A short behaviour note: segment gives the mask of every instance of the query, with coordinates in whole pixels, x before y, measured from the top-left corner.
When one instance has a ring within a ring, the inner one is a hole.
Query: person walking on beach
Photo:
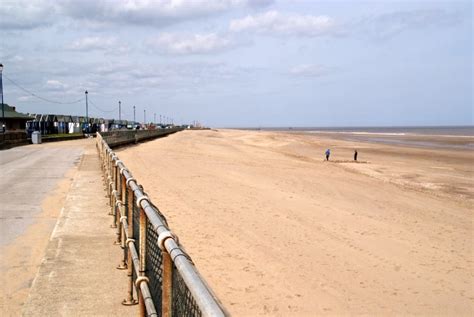
[[[354,151],[354,161],[357,161],[358,152],[357,149]]]
[[[330,149],[327,149],[325,153],[326,157],[326,161],[329,161],[330,153]]]

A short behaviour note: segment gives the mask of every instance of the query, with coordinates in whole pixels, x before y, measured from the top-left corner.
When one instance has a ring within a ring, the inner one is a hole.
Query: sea
[[[320,135],[330,135],[344,140],[405,146],[425,148],[438,148],[451,149],[474,150],[474,126],[437,126],[421,127],[289,127],[267,128],[259,128],[256,130],[279,131]]]

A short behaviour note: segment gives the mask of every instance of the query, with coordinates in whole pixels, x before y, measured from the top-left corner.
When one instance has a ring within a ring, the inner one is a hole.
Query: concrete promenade
[[[38,248],[35,252],[41,254],[42,259],[39,268],[33,262],[29,272],[35,272],[27,284],[22,286],[25,304],[20,301],[10,302],[8,297],[3,295],[0,316],[16,316],[20,313],[27,316],[89,316],[136,315],[138,306],[126,307],[120,304],[125,297],[127,283],[126,272],[115,268],[120,261],[121,249],[113,243],[115,239],[115,231],[109,227],[113,220],[108,214],[109,208],[103,185],[99,159],[95,146],[95,140],[66,141],[61,144],[33,145],[0,152],[2,159],[2,173],[12,173],[11,177],[15,178],[14,172],[5,165],[8,151],[23,151],[25,155],[30,150],[47,157],[49,152],[56,153],[69,153],[64,161],[73,162],[55,175],[58,179],[55,184],[60,187],[59,193],[50,186],[38,184],[38,190],[26,191],[19,187],[15,192],[15,199],[6,197],[8,210],[2,206],[2,212],[6,214],[13,212],[32,194],[37,200],[36,206],[44,206],[44,199],[58,194],[64,197],[48,202],[60,211],[59,217],[53,214],[47,215],[49,225],[42,230],[51,237],[42,245],[38,236],[28,236],[28,231],[37,224],[28,222],[19,224],[15,222],[16,216],[6,222],[2,221],[2,227],[16,234],[9,243],[10,249],[16,245],[16,254],[22,254],[22,248]],[[2,282],[13,284],[16,278],[15,271],[20,272],[27,268],[21,267],[29,261],[25,260],[2,272]],[[24,169],[34,174],[38,166],[34,164]],[[28,172],[18,168],[17,174],[22,171],[20,176],[28,180]],[[30,218],[32,211],[27,210],[21,217]],[[12,252],[12,259],[3,257],[3,262],[7,263],[15,258]],[[47,197],[43,197],[36,192],[45,192]],[[24,161],[34,157],[27,155]],[[17,232],[14,227],[24,228]],[[21,307],[9,307],[16,304]],[[28,241],[16,242],[23,239]]]

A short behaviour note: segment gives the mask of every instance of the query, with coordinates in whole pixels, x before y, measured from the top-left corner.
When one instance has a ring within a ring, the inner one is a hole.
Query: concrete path
[[[0,151],[0,316],[16,316],[20,314],[22,306],[26,300],[32,282],[37,272],[50,236],[55,225],[71,181],[71,176],[75,170],[88,140],[66,142],[37,145],[28,145]]]
[[[53,146],[47,144],[36,146],[26,146],[0,151],[0,230],[0,246],[7,245],[24,232],[26,228],[34,222],[37,215],[42,211],[41,203],[44,199],[55,187],[59,180],[63,179],[67,171],[71,169],[78,162],[83,151],[83,146]]]
[[[0,152],[1,177],[11,182],[9,186],[0,187],[2,226],[2,235],[5,245],[0,247],[9,253],[2,253],[2,287],[5,288],[4,283],[15,285],[16,278],[28,270],[32,276],[28,282],[16,286],[25,292],[26,303],[21,307],[22,302],[12,296],[1,296],[0,316],[16,316],[21,313],[27,316],[119,316],[137,315],[137,306],[128,307],[120,305],[126,294],[127,279],[125,271],[120,271],[115,268],[120,261],[121,249],[113,244],[115,233],[110,227],[112,221],[102,180],[102,175],[94,139],[22,147]],[[22,258],[24,252],[35,254],[42,260],[39,267],[29,259]],[[52,212],[45,212],[45,204],[60,210],[59,218]],[[47,225],[37,226],[43,219],[47,219]],[[42,236],[38,236],[38,231],[42,231]]]
[[[30,316],[60,315],[65,316],[90,316],[137,315],[137,306],[127,307],[120,304],[125,297],[127,284],[126,272],[114,268],[120,263],[121,249],[113,244],[115,237],[114,230],[109,227],[113,220],[108,214],[109,208],[103,185],[100,165],[95,145],[91,143],[86,147],[70,190],[66,198],[65,204],[48,245],[44,259],[32,287],[29,298],[23,311],[23,315]]]

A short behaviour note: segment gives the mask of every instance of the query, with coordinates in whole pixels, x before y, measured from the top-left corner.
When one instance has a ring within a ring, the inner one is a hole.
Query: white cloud
[[[53,90],[55,91],[68,89],[69,87],[69,85],[57,80],[47,80],[46,83],[46,88],[49,90]]]
[[[21,96],[17,98],[18,101],[23,102],[29,101],[33,99],[33,97],[31,96]]]
[[[274,10],[273,10],[257,15],[249,15],[244,18],[231,21],[229,27],[232,32],[252,31],[274,35],[288,35],[317,36],[328,35],[336,31],[336,23],[332,18],[324,15],[317,16],[313,15],[287,14],[283,14]]]
[[[326,75],[329,73],[329,69],[326,67],[321,65],[311,64],[301,64],[303,65],[298,65],[290,69],[290,74],[295,76],[306,77],[318,77]]]
[[[246,7],[260,7],[270,5],[274,0],[209,0],[205,1],[197,0],[131,0],[125,1],[96,0],[92,1],[67,1],[62,5],[61,10],[68,16],[76,20],[85,20],[101,24],[107,23],[124,25],[122,24],[147,25],[161,27],[185,20],[191,20],[227,11],[232,9]]]
[[[64,22],[60,17],[64,17],[79,21],[86,21],[94,25],[119,24],[128,24],[162,26],[185,20],[199,18],[237,8],[247,7],[251,8],[269,6],[274,0],[209,0],[205,1],[197,0],[128,0],[124,1],[96,0],[85,1],[69,0],[56,1],[52,0],[2,0],[0,7],[0,28],[4,30],[11,30],[32,29]]]
[[[221,36],[215,33],[201,34],[164,33],[162,33],[157,38],[147,40],[147,45],[160,53],[171,54],[177,54],[181,55],[188,54],[203,54],[219,52],[235,46],[235,43],[225,36]]]

